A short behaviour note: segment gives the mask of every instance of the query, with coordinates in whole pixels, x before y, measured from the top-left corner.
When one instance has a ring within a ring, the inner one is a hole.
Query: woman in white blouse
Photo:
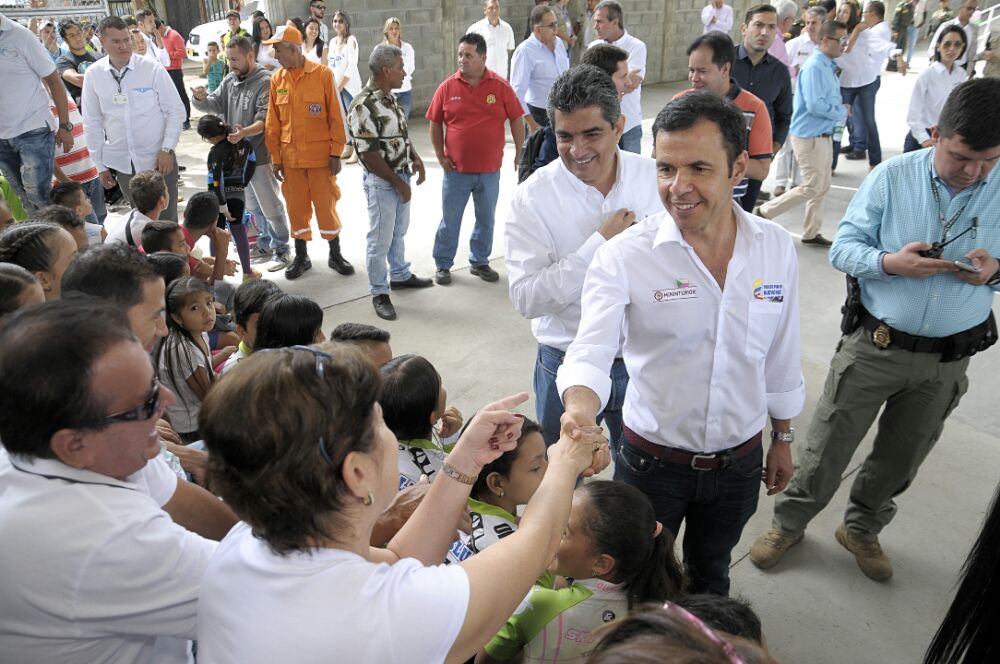
[[[385,23],[383,28],[384,42],[402,49],[403,66],[405,77],[401,87],[392,91],[396,96],[405,113],[406,118],[409,119],[412,107],[412,75],[415,70],[415,55],[413,47],[401,39],[401,20],[396,17],[390,17]]]
[[[328,54],[326,46],[321,36],[321,25],[318,19],[314,18],[310,18],[304,24],[304,29],[302,49],[306,58],[312,61],[322,64],[326,63],[328,58]]]
[[[967,74],[964,69],[955,64],[965,51],[968,45],[966,32],[959,25],[952,25],[942,31],[935,46],[935,52],[930,66],[920,74],[912,91],[907,116],[907,123],[909,130],[904,140],[904,153],[932,146],[930,130],[937,125],[938,119],[947,98],[953,89],[967,79]]]
[[[273,35],[273,28],[268,19],[264,17],[260,17],[254,23],[252,33],[252,40],[256,50],[257,56],[257,62],[267,70],[273,71],[280,67],[278,60],[272,55],[271,46],[261,43],[265,40],[270,39]]]
[[[359,52],[359,46],[357,41],[350,31],[350,20],[347,14],[339,10],[334,13],[332,21],[332,37],[328,49],[328,66],[332,70],[336,88],[340,96],[343,110],[346,114],[353,99],[361,90],[362,85],[358,66]],[[341,156],[342,159],[352,158],[353,148],[348,134],[348,142]]]
[[[573,438],[565,436],[548,449],[548,469],[523,514],[517,531],[460,564],[441,565],[480,469],[516,445],[522,419],[508,410],[527,400],[526,392],[485,406],[473,417],[415,512],[383,549],[369,546],[374,522],[396,497],[398,486],[397,441],[384,422],[377,400],[380,373],[365,355],[352,348],[329,343],[326,352],[303,346],[257,352],[240,362],[212,390],[202,404],[200,431],[204,434],[213,486],[243,520],[228,533],[207,565],[199,596],[198,659],[203,664],[293,662],[307,664],[333,661],[436,664],[468,661],[505,623],[555,554],[568,519],[577,476],[594,474],[611,462],[607,445],[595,426]],[[275,416],[274,398],[286,406]],[[246,405],[244,410],[231,408],[235,399]]]

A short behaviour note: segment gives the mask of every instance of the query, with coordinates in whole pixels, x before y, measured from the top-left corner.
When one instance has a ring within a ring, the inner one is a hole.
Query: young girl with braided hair
[[[20,308],[45,301],[44,293],[38,281],[29,271],[18,265],[0,262],[0,319]]]
[[[0,236],[0,263],[12,263],[20,266],[32,273],[41,285],[46,300],[55,300],[61,297],[61,279],[67,267],[77,253],[77,244],[72,235],[58,225],[38,222],[21,222],[13,225]]]

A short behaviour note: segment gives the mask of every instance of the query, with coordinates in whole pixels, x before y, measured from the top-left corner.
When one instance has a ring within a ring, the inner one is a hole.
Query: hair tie
[[[653,540],[660,536],[663,528],[663,524],[657,520],[655,523],[655,527],[653,535]]]

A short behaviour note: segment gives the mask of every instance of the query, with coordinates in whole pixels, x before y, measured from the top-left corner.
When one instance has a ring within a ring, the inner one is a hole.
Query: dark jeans
[[[536,405],[536,416],[547,446],[556,443],[560,434],[560,417],[565,412],[556,384],[557,371],[563,361],[565,353],[555,347],[539,344],[534,374],[534,386]],[[611,369],[612,388],[607,406],[597,419],[598,423],[605,419],[608,426],[612,450],[617,450],[622,441],[622,408],[629,378],[623,360],[616,358]]]
[[[875,99],[881,83],[880,77],[876,77],[874,81],[867,85],[854,88],[841,88],[843,103],[851,105],[852,110],[849,127],[852,148],[857,152],[864,152],[867,148],[869,164],[873,166],[879,164],[882,158],[878,129],[875,117]],[[835,169],[839,150],[834,150],[833,165]]]
[[[752,212],[755,206],[762,187],[762,181],[753,179],[747,179],[747,188],[745,194],[737,201],[743,210],[748,212]]]
[[[185,87],[182,69],[168,69],[167,72],[173,83],[182,101],[185,108],[185,121],[188,122],[190,121],[191,108],[189,98]]]
[[[904,153],[915,151],[923,149],[923,146],[913,137],[912,132],[908,132],[904,140]]]
[[[763,464],[763,452],[760,446],[745,457],[732,461],[728,468],[711,471],[696,470],[686,465],[657,461],[625,440],[616,458],[614,479],[634,486],[643,491],[652,502],[656,518],[676,536],[682,521],[687,524],[682,547],[684,561],[688,569],[692,593],[709,593],[728,595],[730,587],[729,570],[732,550],[739,541],[744,527],[757,508]]]
[[[549,118],[546,109],[527,104],[528,110],[533,119],[541,126],[547,126],[549,123]]]

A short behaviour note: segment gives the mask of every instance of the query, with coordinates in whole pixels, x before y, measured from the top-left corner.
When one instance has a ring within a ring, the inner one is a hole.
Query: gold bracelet
[[[475,484],[478,478],[474,476],[467,475],[460,472],[453,467],[449,463],[444,462],[441,468],[441,472],[452,479],[464,484],[470,485],[470,486]]]

